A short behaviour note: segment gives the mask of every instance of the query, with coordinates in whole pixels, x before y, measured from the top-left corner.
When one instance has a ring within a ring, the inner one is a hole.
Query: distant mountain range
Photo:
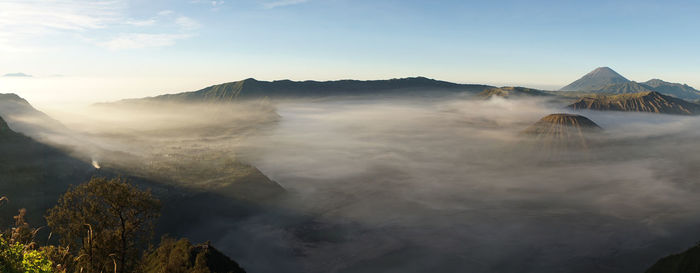
[[[664,95],[658,92],[652,91],[642,92],[629,94],[609,95],[595,95],[582,98],[567,107],[577,110],[581,110],[585,109],[590,110],[617,111],[642,112],[671,114],[684,115],[693,115],[700,114],[700,105],[677,98]]]
[[[267,81],[260,81],[251,79],[215,85],[196,91],[162,95],[143,99],[149,101],[167,101],[180,102],[184,101],[215,102],[228,102],[248,99],[269,98],[300,98],[319,97],[364,95],[401,94],[409,93],[413,91],[440,91],[453,93],[466,92],[477,93],[493,87],[493,86],[473,84],[460,84],[420,77],[396,79],[363,81],[355,80],[321,81],[293,81],[289,80]],[[124,101],[135,101],[133,99]]]
[[[580,91],[597,90],[606,86],[630,82],[630,81],[610,68],[608,67],[599,67],[585,75],[581,78],[564,87],[559,90],[564,91]]]
[[[621,94],[653,91],[683,99],[694,100],[700,99],[700,91],[697,90],[685,84],[673,83],[666,82],[658,79],[653,79],[646,82],[640,83],[629,80],[608,67],[600,67],[585,75],[581,78],[566,86],[560,89],[562,91],[576,91],[594,93]]]

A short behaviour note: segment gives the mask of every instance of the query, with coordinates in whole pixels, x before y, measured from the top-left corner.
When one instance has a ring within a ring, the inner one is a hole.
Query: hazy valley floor
[[[241,243],[240,236],[233,235],[218,242],[252,269],[273,270],[274,257],[280,257],[283,271],[324,272],[630,272],[641,272],[661,256],[687,248],[699,239],[695,231],[700,225],[699,188],[695,180],[699,172],[692,166],[700,161],[694,139],[698,139],[698,119],[660,115],[590,112],[586,114],[606,129],[597,146],[588,151],[574,151],[563,160],[540,159],[519,132],[546,114],[563,111],[559,107],[540,100],[508,101],[499,99],[482,101],[456,99],[435,101],[357,100],[322,102],[291,102],[278,104],[281,123],[242,146],[244,157],[292,193],[283,206],[304,219],[277,223],[271,219],[242,223],[249,232],[259,231],[260,241]],[[274,245],[273,250],[262,248],[250,245]]]
[[[699,239],[696,231],[700,226],[700,187],[698,183],[700,121],[697,117],[614,112],[581,112],[605,130],[591,139],[590,149],[561,151],[554,156],[541,149],[521,132],[550,113],[567,112],[566,103],[545,98],[509,100],[498,98],[479,100],[461,96],[443,96],[439,98],[370,98],[278,101],[272,105],[256,106],[235,104],[212,107],[171,105],[158,111],[147,108],[110,112],[100,111],[78,124],[63,120],[97,146],[110,148],[96,154],[107,166],[111,159],[119,168],[206,191],[189,197],[175,197],[164,213],[168,221],[164,230],[197,242],[209,240],[251,272],[641,272],[659,258],[689,247]],[[237,176],[240,169],[254,172],[256,168],[287,190],[282,196],[252,207],[221,194],[228,177]]]

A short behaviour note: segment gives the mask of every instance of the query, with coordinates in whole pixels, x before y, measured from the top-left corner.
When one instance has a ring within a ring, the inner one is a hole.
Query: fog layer
[[[206,219],[206,224],[186,223],[198,228],[185,233],[198,239],[208,239],[252,272],[640,272],[662,256],[682,250],[700,239],[694,232],[700,225],[700,189],[696,182],[700,160],[699,136],[700,120],[694,117],[612,112],[582,112],[604,129],[590,149],[566,151],[563,158],[542,157],[522,131],[545,115],[566,111],[562,105],[542,100],[475,100],[459,96],[439,99],[352,99],[313,101],[284,101],[275,103],[276,114],[237,105],[173,108],[155,115],[153,110],[91,111],[91,118],[63,116],[62,120],[102,149],[96,156],[102,161],[114,151],[131,155],[133,160],[115,161],[121,166],[145,164],[140,171],[154,173],[167,172],[205,160],[208,165],[230,160],[253,165],[288,191],[269,212],[244,219],[232,218]],[[218,168],[164,177],[187,184],[209,181]],[[176,160],[166,159],[178,149]]]
[[[559,105],[540,100],[505,100],[497,98],[487,101],[456,99],[449,100],[351,100],[320,103],[292,102],[279,104],[280,124],[249,143],[245,158],[297,196],[288,205],[314,217],[315,224],[306,231],[322,238],[316,242],[299,244],[306,272],[641,272],[658,258],[692,245],[698,238],[687,230],[697,226],[700,216],[696,166],[700,160],[696,143],[700,121],[695,118],[660,115],[611,112],[582,112],[605,129],[592,149],[567,151],[562,160],[541,157],[521,131],[545,115],[567,111]]]

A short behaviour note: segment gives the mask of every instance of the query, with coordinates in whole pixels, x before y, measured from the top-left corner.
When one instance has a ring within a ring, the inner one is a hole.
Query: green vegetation
[[[22,208],[15,217],[13,226],[0,234],[0,273],[79,273],[105,272],[126,273],[141,272],[224,273],[234,273],[245,272],[238,264],[207,244],[194,246],[184,238],[178,241],[164,237],[158,249],[150,251],[154,226],[160,213],[160,201],[149,192],[141,190],[133,186],[123,179],[92,178],[89,182],[70,188],[47,213],[46,220],[51,232],[47,241],[52,242],[51,236],[57,236],[59,244],[40,246],[35,237],[41,229],[31,227],[25,219],[28,210]],[[0,202],[8,200],[0,197]]]
[[[47,273],[54,272],[52,268],[52,263],[49,259],[44,251],[40,250],[33,250],[29,245],[25,245],[17,242],[13,243],[9,242],[3,238],[5,236],[0,236],[0,272],[7,273]]]
[[[493,87],[485,85],[460,84],[419,77],[397,79],[364,81],[354,80],[322,81],[300,81],[282,80],[270,82],[250,79],[211,86],[197,91],[163,95],[145,99],[155,101],[178,101],[201,102],[229,102],[244,99],[280,98],[317,97],[357,95],[375,95],[392,91],[404,91],[408,90],[462,92],[480,92]]]
[[[245,272],[237,263],[225,256],[217,250],[212,247],[208,243],[196,246],[191,244],[188,240],[184,239],[177,240],[165,237],[161,239],[160,247],[144,258],[142,272],[147,273],[212,273],[216,272],[227,273],[236,273]]]
[[[48,211],[46,218],[48,225],[54,233],[60,236],[61,244],[76,251],[74,255],[78,257],[77,266],[92,272],[105,272],[113,270],[120,273],[131,272],[137,267],[142,248],[146,246],[153,233],[155,221],[159,215],[160,202],[147,191],[140,191],[119,178],[108,180],[101,178],[94,178],[87,183],[68,190],[59,200],[57,205]]]
[[[12,228],[5,230],[0,233],[0,272],[7,273],[47,273],[52,272],[52,263],[45,251],[35,249],[36,245],[32,240],[37,230],[29,227],[25,220],[26,210],[22,209],[17,216],[14,217],[15,223]],[[7,197],[0,197],[0,202],[7,201]]]

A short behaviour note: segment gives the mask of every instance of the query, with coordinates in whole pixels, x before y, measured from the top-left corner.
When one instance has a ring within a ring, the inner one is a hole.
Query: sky
[[[631,80],[642,81],[655,78],[684,83],[700,88],[700,3],[696,1],[600,0],[579,1],[565,0],[440,1],[390,0],[154,0],[146,1],[124,0],[89,1],[85,0],[0,0],[0,76],[0,93],[18,93],[37,106],[62,107],[128,98],[197,90],[210,85],[250,78],[262,80],[290,79],[295,80],[378,79],[420,76],[462,83],[479,83],[557,89],[575,80],[596,67],[609,66]]]

